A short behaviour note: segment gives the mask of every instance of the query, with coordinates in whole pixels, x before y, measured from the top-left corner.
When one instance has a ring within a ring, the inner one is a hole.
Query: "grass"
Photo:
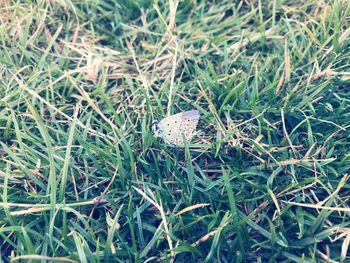
[[[263,1],[150,1],[83,1],[5,0],[0,3],[0,244],[1,262],[43,262],[52,260],[66,262],[350,262],[349,195],[350,147],[350,37],[350,6],[347,1],[297,1],[285,0]],[[170,114],[197,108],[201,115],[197,138],[183,148],[172,148],[152,136],[150,128],[152,121]]]

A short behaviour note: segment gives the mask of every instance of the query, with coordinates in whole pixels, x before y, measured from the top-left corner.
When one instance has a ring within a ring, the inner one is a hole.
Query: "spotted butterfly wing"
[[[198,123],[199,117],[199,112],[196,110],[191,110],[189,111],[180,113],[167,117],[163,119],[158,123],[158,127],[161,132],[161,137],[168,143],[174,145],[183,145],[183,140],[182,133],[188,142],[190,141],[194,134],[194,132]]]

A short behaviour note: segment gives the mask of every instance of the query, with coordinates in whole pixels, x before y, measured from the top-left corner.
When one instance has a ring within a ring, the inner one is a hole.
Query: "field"
[[[215,0],[103,0],[0,0],[0,262],[332,262],[350,262],[350,1],[302,0],[247,0],[243,1]],[[181,147],[172,147],[153,135],[151,129],[152,122],[173,114],[193,109],[200,111],[200,119],[194,139]]]

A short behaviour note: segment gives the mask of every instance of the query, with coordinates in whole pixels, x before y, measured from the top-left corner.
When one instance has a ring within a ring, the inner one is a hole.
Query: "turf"
[[[58,1],[2,0],[0,4],[0,244],[1,262],[45,262],[50,260],[64,262],[350,262],[350,223],[349,219],[350,175],[350,6],[347,1],[300,1],[284,0],[220,1],[194,0],[190,1],[72,0]],[[151,135],[151,123],[168,115],[192,109],[198,109],[201,115],[196,138],[184,147],[171,147]]]

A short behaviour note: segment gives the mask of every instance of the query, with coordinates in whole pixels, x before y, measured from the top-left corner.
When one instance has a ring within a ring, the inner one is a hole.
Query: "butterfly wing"
[[[188,142],[191,139],[198,123],[199,117],[199,111],[195,110],[185,112],[176,114],[165,118],[159,122],[158,126],[162,133],[162,137],[167,143],[175,145],[183,145],[183,140],[182,133]]]

